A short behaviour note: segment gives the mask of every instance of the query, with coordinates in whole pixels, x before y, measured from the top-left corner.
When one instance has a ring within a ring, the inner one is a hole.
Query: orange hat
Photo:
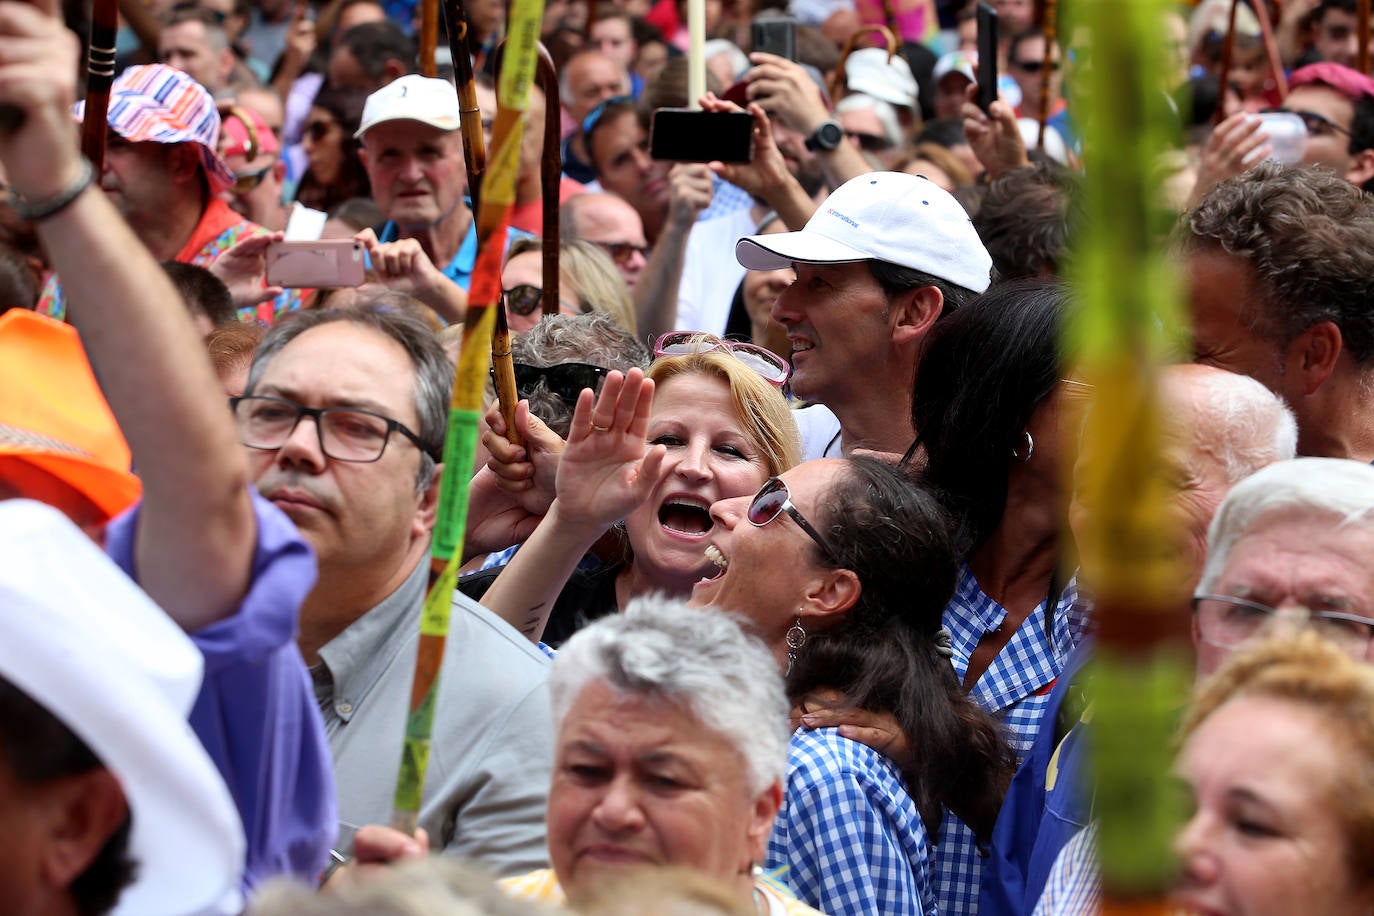
[[[130,471],[130,450],[95,379],[75,328],[27,310],[13,309],[0,316],[0,461],[17,459],[41,469],[82,494],[111,517],[126,509],[141,496],[141,482]]]

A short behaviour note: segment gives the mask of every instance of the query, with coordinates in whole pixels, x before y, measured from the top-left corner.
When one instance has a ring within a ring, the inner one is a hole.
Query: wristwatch
[[[805,147],[811,151],[832,151],[838,148],[844,137],[843,127],[836,120],[827,120],[818,126],[814,132],[805,141]]]

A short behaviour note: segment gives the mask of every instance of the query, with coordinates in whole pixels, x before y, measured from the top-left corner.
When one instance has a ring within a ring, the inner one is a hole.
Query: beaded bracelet
[[[56,215],[70,205],[94,182],[95,176],[93,167],[87,158],[81,157],[81,170],[78,176],[57,194],[47,199],[34,202],[28,201],[11,190],[9,194],[10,203],[19,219],[30,222],[38,222]]]

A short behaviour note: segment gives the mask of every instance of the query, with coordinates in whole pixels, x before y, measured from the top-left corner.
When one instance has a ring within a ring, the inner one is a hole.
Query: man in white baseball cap
[[[7,561],[0,565],[0,781],[0,821],[6,825],[7,854],[0,858],[0,893],[7,912],[236,913],[243,907],[239,881],[244,865],[245,840],[239,817],[225,784],[186,719],[201,685],[203,660],[193,643],[86,535],[57,510],[29,500],[0,501],[0,543]]]
[[[796,412],[806,458],[838,455],[855,447],[903,453],[915,437],[910,421],[911,386],[923,337],[938,318],[984,292],[991,281],[991,259],[965,211],[950,194],[923,177],[891,172],[872,172],[852,179],[830,194],[801,231],[741,238],[736,247],[736,259],[748,269],[795,268],[798,278],[774,303],[771,316],[786,328],[793,348],[793,392],[816,405]]]
[[[465,166],[461,143],[459,103],[455,87],[445,80],[410,74],[385,85],[367,98],[356,137],[361,141],[360,156],[369,177],[373,198],[388,221],[375,232],[367,229],[357,237],[368,246],[373,267],[388,288],[415,296],[450,322],[461,321],[466,308],[467,292],[477,253],[476,229],[470,204],[465,197]]]

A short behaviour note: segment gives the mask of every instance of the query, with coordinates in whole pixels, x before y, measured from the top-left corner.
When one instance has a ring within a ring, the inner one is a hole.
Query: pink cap
[[[253,109],[241,106],[232,106],[222,111],[221,138],[221,156],[239,155],[254,159],[259,155],[280,153],[280,145],[277,138],[260,114]],[[250,156],[251,146],[256,146],[255,154]]]
[[[1319,62],[1302,67],[1293,73],[1288,80],[1290,89],[1306,85],[1324,85],[1338,92],[1354,103],[1364,96],[1374,96],[1374,80],[1352,68],[1334,62]]]

